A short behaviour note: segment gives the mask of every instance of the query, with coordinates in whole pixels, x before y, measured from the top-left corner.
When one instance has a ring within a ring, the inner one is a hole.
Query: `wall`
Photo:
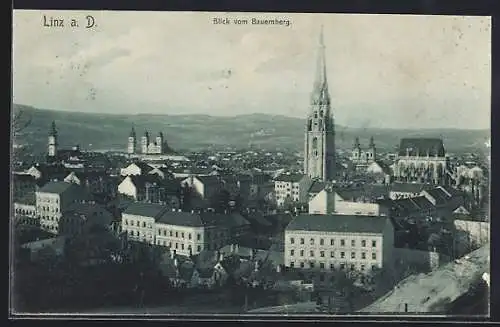
[[[487,222],[472,221],[464,220],[455,220],[454,223],[456,229],[465,232],[470,237],[470,241],[479,245],[483,245],[490,242],[490,224]]]
[[[446,256],[436,252],[430,251],[425,251],[413,249],[405,248],[395,248],[394,250],[395,268],[401,271],[407,268],[412,268],[419,272],[433,270],[437,268],[443,264],[449,262],[450,258]]]

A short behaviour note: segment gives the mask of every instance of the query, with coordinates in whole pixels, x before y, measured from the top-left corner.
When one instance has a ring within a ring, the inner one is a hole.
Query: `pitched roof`
[[[304,176],[303,174],[282,174],[275,178],[275,181],[287,182],[296,183],[301,181]]]
[[[54,182],[55,181],[51,181],[49,182],[39,189],[39,192],[46,193],[50,193],[61,194],[65,192],[72,187],[74,187],[74,184],[60,181]]]
[[[380,160],[376,160],[375,162],[382,170],[385,174],[391,174],[391,170],[389,166],[387,164]]]
[[[399,156],[407,156],[407,150],[410,156],[432,156],[445,157],[445,151],[442,139],[436,138],[403,138],[400,142],[399,152]]]
[[[391,192],[410,193],[419,193],[424,190],[427,190],[433,188],[433,186],[428,184],[412,183],[394,183],[390,186],[390,190]]]
[[[358,233],[382,233],[386,225],[387,219],[379,216],[363,216],[341,215],[319,215],[303,214],[294,218],[286,228],[287,231],[320,231],[335,232]]]
[[[317,193],[321,192],[324,189],[326,184],[323,182],[315,180],[312,184],[308,192],[311,193]]]
[[[231,215],[226,215],[213,212],[182,212],[167,210],[157,216],[156,222],[171,225],[193,227],[216,226],[220,226],[229,228],[241,225],[241,220]]]
[[[432,197],[436,201],[436,205],[439,205],[444,204],[450,200],[448,199],[452,198],[446,194],[447,193],[440,188],[438,187],[432,189],[426,190],[426,193]]]
[[[204,185],[216,185],[221,183],[221,182],[218,176],[196,176],[197,179],[201,181]]]
[[[124,214],[135,215],[139,216],[155,218],[156,219],[162,215],[165,211],[170,209],[167,206],[159,204],[151,203],[145,203],[133,202],[125,209]]]

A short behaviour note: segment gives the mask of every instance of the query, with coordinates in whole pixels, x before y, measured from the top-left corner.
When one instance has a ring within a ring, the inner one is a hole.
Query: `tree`
[[[32,118],[26,111],[22,110],[17,110],[13,115],[12,119],[11,128],[12,138],[12,142],[15,143],[16,139],[20,136],[21,132],[27,128],[31,124]],[[16,163],[19,159],[20,149],[13,147],[12,152],[12,156],[11,165]]]

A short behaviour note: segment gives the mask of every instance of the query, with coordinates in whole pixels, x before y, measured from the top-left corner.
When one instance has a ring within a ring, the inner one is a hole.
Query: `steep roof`
[[[130,204],[123,213],[125,214],[141,216],[146,217],[157,218],[161,216],[161,214],[168,210],[168,207],[163,205],[152,203],[142,203],[136,202]]]
[[[312,184],[308,192],[311,193],[317,193],[321,192],[324,189],[326,184],[323,182],[315,180]]]
[[[39,189],[39,192],[46,193],[50,193],[61,194],[65,192],[72,187],[74,187],[74,184],[69,183],[60,181],[53,182],[55,181],[51,181],[49,182]]]
[[[191,227],[217,226],[221,226],[229,228],[237,226],[241,223],[241,220],[237,219],[231,215],[227,215],[211,212],[182,212],[167,210],[160,214],[157,218],[157,223],[161,223],[171,225]]]
[[[204,185],[216,185],[221,183],[221,182],[218,176],[196,176],[197,179],[201,181]]]
[[[433,186],[428,184],[412,183],[393,183],[390,188],[391,193],[392,192],[409,193],[419,193],[424,190],[427,190],[433,188]]]
[[[399,152],[399,156],[407,156],[407,150],[410,156],[432,156],[445,157],[445,151],[442,139],[436,138],[403,138],[400,142]]]
[[[287,231],[320,231],[335,232],[358,233],[382,233],[386,225],[387,219],[377,216],[363,216],[341,215],[319,215],[303,214],[294,218],[286,228]]]
[[[446,204],[444,203],[448,202],[451,197],[444,191],[440,188],[434,188],[432,189],[426,190],[426,193],[432,197],[434,199],[435,199],[437,205]]]
[[[296,183],[301,181],[304,176],[305,175],[299,174],[281,174],[275,179],[276,181],[287,182]]]

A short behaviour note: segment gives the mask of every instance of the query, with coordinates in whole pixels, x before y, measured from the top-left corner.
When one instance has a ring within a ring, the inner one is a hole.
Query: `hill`
[[[21,110],[31,118],[31,124],[20,134],[16,143],[28,144],[34,148],[45,150],[48,131],[52,121],[55,121],[58,128],[60,146],[65,147],[80,144],[83,148],[102,149],[125,150],[130,128],[134,125],[139,138],[147,130],[154,135],[160,131],[164,133],[170,146],[176,149],[187,149],[191,150],[211,148],[246,148],[250,145],[264,149],[274,149],[302,151],[304,123],[302,119],[274,115],[260,114],[243,115],[231,117],[218,117],[206,115],[155,115],[151,114],[121,115],[46,110],[23,105],[14,104],[13,111]],[[399,139],[403,137],[442,137],[448,152],[472,151],[482,146],[491,134],[486,130],[462,130],[452,129],[434,130],[430,129],[416,130],[363,128],[351,128],[343,126],[336,126],[336,145],[338,149],[351,149],[355,136],[358,136],[363,146],[368,144],[370,136],[374,136],[376,144],[379,149],[391,151],[399,144]]]

